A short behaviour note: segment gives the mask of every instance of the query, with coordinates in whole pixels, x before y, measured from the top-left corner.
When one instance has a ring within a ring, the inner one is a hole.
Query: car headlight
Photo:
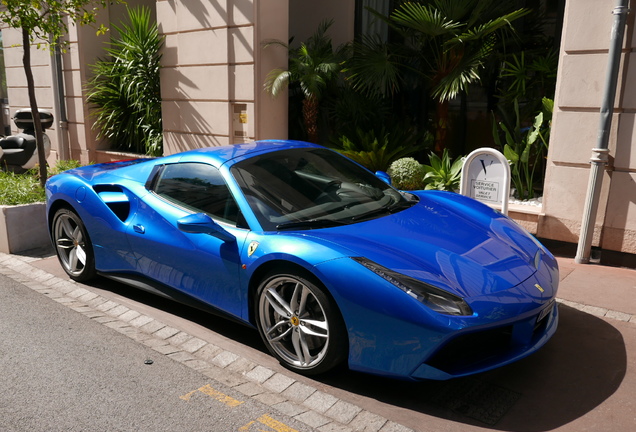
[[[460,297],[426,283],[391,270],[363,257],[352,257],[352,259],[375,273],[436,312],[449,315],[472,315],[472,311],[469,305]]]

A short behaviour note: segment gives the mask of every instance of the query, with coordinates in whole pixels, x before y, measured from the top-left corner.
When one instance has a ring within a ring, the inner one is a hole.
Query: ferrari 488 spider
[[[408,379],[446,379],[488,370],[521,359],[543,346],[556,331],[558,316],[555,298],[559,278],[556,260],[540,243],[513,221],[479,202],[454,193],[434,191],[403,192],[397,190],[366,169],[335,152],[316,145],[293,141],[258,141],[252,143],[194,150],[161,158],[126,161],[80,167],[52,177],[47,184],[47,215],[52,241],[64,270],[76,281],[87,281],[98,274],[215,312],[257,328],[267,348],[284,366],[303,374],[318,374],[345,362],[353,370]]]

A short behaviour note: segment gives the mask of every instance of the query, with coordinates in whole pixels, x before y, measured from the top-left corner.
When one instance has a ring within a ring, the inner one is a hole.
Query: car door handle
[[[144,234],[145,232],[145,227],[142,225],[141,225],[138,224],[133,226],[133,230],[137,233]]]

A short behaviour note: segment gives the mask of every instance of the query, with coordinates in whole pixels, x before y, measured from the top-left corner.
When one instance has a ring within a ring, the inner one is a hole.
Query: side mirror
[[[199,213],[195,214],[192,214],[178,220],[177,223],[178,229],[187,233],[199,233],[208,234],[227,242],[232,242],[236,240],[234,236],[233,236],[225,230],[208,215],[204,213]]]
[[[381,171],[376,171],[375,173],[376,177],[380,178],[381,180],[390,185],[392,185],[392,181],[390,176],[387,172]]]

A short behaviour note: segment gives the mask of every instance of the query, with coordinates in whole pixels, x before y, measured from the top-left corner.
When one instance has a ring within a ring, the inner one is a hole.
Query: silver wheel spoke
[[[299,329],[293,332],[292,340],[296,355],[301,365],[306,366],[312,363],[313,358],[310,353],[305,336]]]
[[[305,319],[301,319],[301,331],[306,334],[309,335],[324,338],[328,338],[328,326],[326,321],[321,321]]]
[[[278,293],[275,288],[271,288],[267,290],[267,299],[269,303],[278,315],[285,317],[291,317],[292,313],[290,306]]]
[[[287,320],[283,320],[285,321],[280,321],[270,328],[266,330],[267,337],[271,342],[275,342],[283,338],[288,335],[292,330],[292,329]],[[277,335],[275,334],[279,329],[286,327],[288,328],[281,333]]]
[[[304,291],[303,287],[300,283],[296,283],[289,305],[292,312],[292,313],[297,312],[295,313],[299,313],[299,294],[300,294]]]
[[[62,230],[66,236],[72,240],[74,239],[74,230],[70,222],[70,218],[66,217],[61,217],[60,222]]]
[[[86,254],[82,244],[79,244],[74,250],[78,260],[82,265],[83,267],[86,263]]]
[[[66,249],[73,248],[74,244],[72,240],[67,238],[59,238],[56,240],[56,244],[58,248]]]
[[[305,315],[306,311],[306,307],[308,296],[311,294],[310,291],[303,286],[301,286],[302,288],[302,294],[298,307],[298,315],[300,316]]]
[[[76,248],[75,247],[70,251],[68,259],[68,265],[70,270],[75,271],[78,269],[78,261],[79,261]]]
[[[79,226],[77,226],[73,232],[72,234],[72,238],[79,244],[83,244],[83,239],[82,232]]]

